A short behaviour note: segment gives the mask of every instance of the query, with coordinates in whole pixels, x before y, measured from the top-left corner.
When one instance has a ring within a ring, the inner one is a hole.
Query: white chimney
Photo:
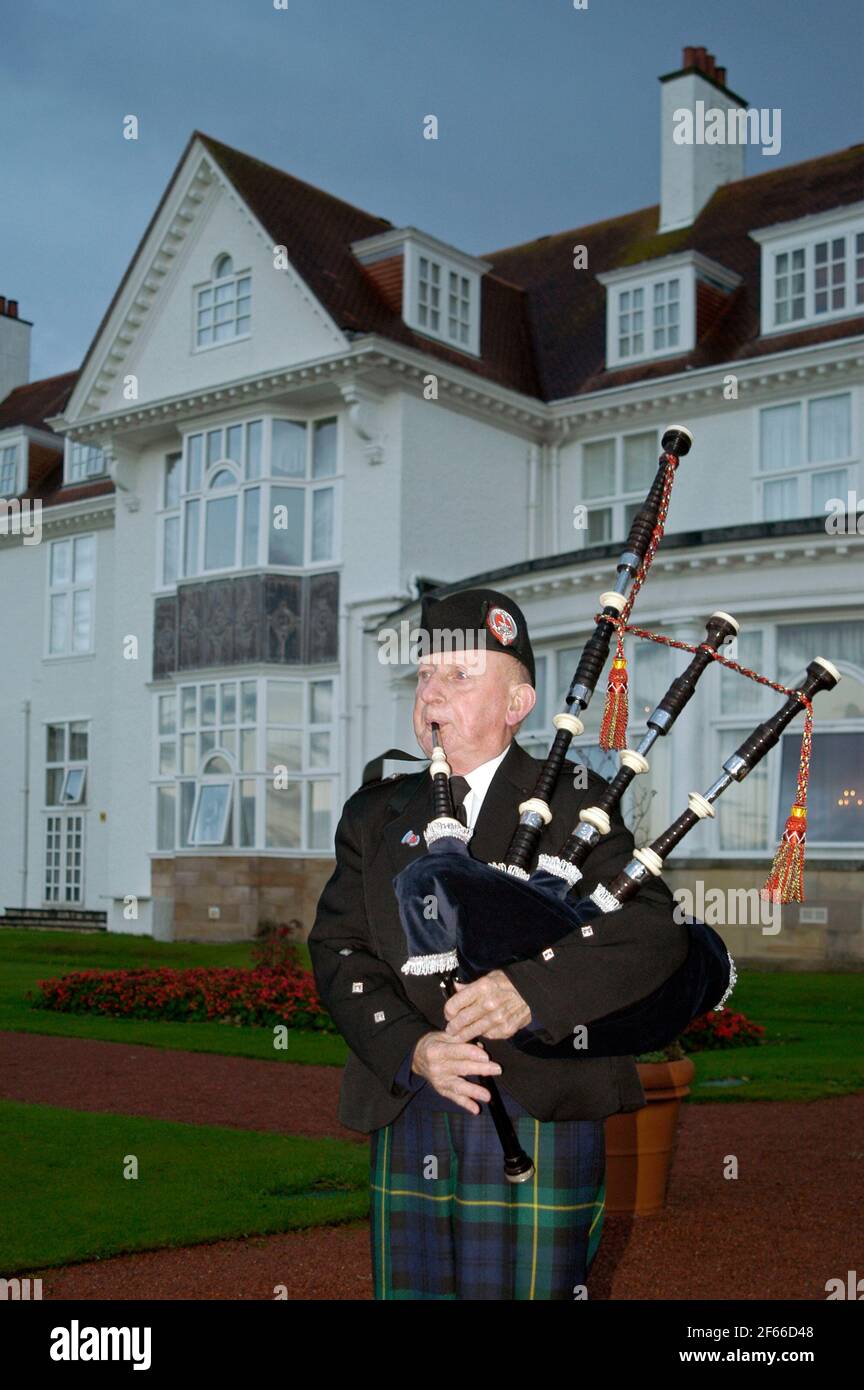
[[[0,402],[14,389],[28,382],[30,375],[30,344],[32,324],[18,317],[18,302],[0,297]]]
[[[703,47],[688,47],[683,50],[682,69],[661,77],[661,196],[659,233],[691,225],[719,185],[744,177],[744,144],[738,139],[708,144],[704,139],[707,123],[714,127],[709,133],[713,140],[721,128],[720,118],[710,116],[712,111],[722,112],[722,126],[728,134],[728,112],[746,108],[746,102],[726,88],[726,68],[717,67],[713,56]],[[682,137],[690,127],[692,139],[684,143]]]

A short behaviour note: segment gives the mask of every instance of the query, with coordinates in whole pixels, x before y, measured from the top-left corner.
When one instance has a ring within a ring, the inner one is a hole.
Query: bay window
[[[764,408],[759,413],[759,486],[762,519],[779,520],[828,514],[830,500],[839,498],[844,502],[857,477],[857,459],[853,456],[852,393],[845,392]]]
[[[333,676],[298,678],[257,677],[185,683],[157,697],[156,842],[158,850],[213,848],[302,851],[331,849],[336,799],[335,697]]]
[[[309,421],[283,418],[259,419],[195,432],[186,437],[183,453],[166,456],[162,492],[161,583],[167,587],[184,578],[264,566],[297,569],[336,563],[339,548],[338,465],[338,425],[335,416]]]

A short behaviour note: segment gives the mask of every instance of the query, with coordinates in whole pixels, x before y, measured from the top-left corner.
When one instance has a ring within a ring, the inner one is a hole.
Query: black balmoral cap
[[[499,650],[512,656],[524,664],[530,675],[530,683],[535,686],[535,661],[524,615],[518,605],[505,594],[491,589],[473,588],[457,591],[439,598],[429,595],[422,599],[419,629],[433,651],[457,649],[436,638],[436,632],[465,633],[469,641],[473,639],[474,649]]]

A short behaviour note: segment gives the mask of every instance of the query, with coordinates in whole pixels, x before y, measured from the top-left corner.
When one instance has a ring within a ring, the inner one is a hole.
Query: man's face
[[[511,656],[493,650],[475,650],[435,652],[419,661],[413,719],[415,736],[425,754],[430,757],[432,748],[431,723],[436,722],[440,727],[439,737],[453,773],[463,775],[502,752],[512,739],[515,725],[526,717],[536,702],[536,691],[526,683],[513,684],[519,669]]]

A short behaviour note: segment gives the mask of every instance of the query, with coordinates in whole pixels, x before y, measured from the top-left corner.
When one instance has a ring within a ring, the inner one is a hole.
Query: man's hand
[[[469,1075],[500,1075],[502,1067],[490,1059],[483,1048],[476,1044],[456,1042],[444,1032],[432,1031],[421,1037],[414,1049],[411,1070],[426,1079],[440,1095],[455,1102],[473,1114],[479,1114],[479,1101],[488,1102],[491,1094],[485,1088],[465,1079]]]
[[[444,1012],[447,1019],[446,1033],[455,1043],[480,1037],[496,1040],[507,1039],[531,1022],[531,1009],[502,970],[494,970],[468,985],[456,982],[457,994],[447,1000],[444,1006]]]

